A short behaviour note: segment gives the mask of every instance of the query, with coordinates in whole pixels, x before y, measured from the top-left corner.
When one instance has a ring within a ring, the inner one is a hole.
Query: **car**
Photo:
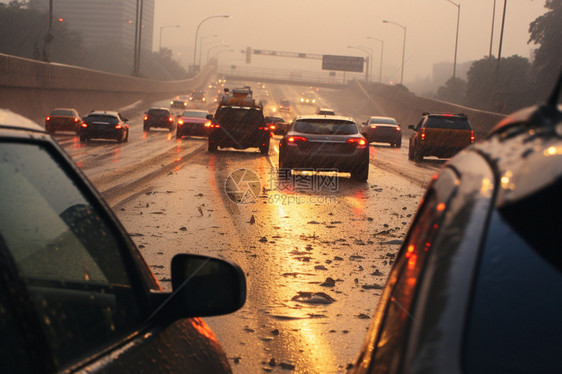
[[[190,94],[189,100],[192,101],[199,101],[206,102],[206,94],[204,91],[200,90],[192,90]]]
[[[562,322],[559,312],[562,307],[562,259],[559,230],[562,224],[562,113],[558,104],[559,94],[555,91],[548,103],[537,107],[524,109],[505,118],[490,132],[485,140],[467,148],[448,161],[430,183],[393,265],[366,338],[352,371],[356,374],[369,373],[559,373]]]
[[[287,132],[290,125],[290,124],[285,122],[285,121],[282,117],[270,116],[266,116],[265,118],[266,126],[268,126],[270,131],[274,134],[279,135],[283,135]]]
[[[55,108],[45,119],[45,130],[50,133],[53,134],[58,131],[68,131],[75,132],[77,135],[80,131],[81,125],[81,118],[77,110],[72,108]]]
[[[129,127],[127,123],[128,119],[122,117],[120,113],[113,111],[93,111],[83,118],[81,125],[81,129],[79,134],[81,143],[88,143],[92,138],[99,139],[110,139],[115,140],[119,143],[128,142],[129,131]]]
[[[270,139],[270,131],[266,124],[261,103],[256,103],[252,96],[252,90],[248,86],[238,89],[226,90],[213,117],[211,127],[211,131],[208,138],[208,151],[212,153],[217,151],[218,148],[226,148],[245,149],[254,147],[259,149],[260,153],[265,155],[269,153]]]
[[[305,93],[301,96],[300,101],[301,104],[310,105],[315,105],[317,101],[316,97],[314,93]]]
[[[290,112],[292,111],[292,107],[290,101],[286,99],[282,99],[279,104],[279,111],[286,112]]]
[[[170,108],[173,109],[185,110],[188,106],[188,102],[185,100],[178,98],[176,98],[170,102]]]
[[[388,143],[393,147],[401,148],[402,138],[402,131],[400,126],[394,118],[390,117],[371,116],[368,121],[364,122],[362,133],[369,142],[377,142]]]
[[[230,373],[231,369],[226,355],[210,328],[200,317],[225,314],[239,309],[244,303],[246,292],[245,275],[238,266],[225,260],[187,253],[176,254],[171,261],[171,292],[164,292],[138,249],[112,211],[75,163],[42,127],[12,112],[2,109],[0,115],[0,239],[2,276],[0,280],[1,313],[0,324],[1,367],[3,373],[106,372],[169,372]]]
[[[361,181],[367,181],[369,170],[369,150],[367,141],[360,133],[352,117],[315,115],[296,116],[289,130],[281,140],[279,144],[279,170],[283,173],[296,169],[335,169],[339,172],[351,172],[351,178]]]
[[[177,123],[176,138],[180,138],[184,136],[208,136],[211,130],[212,118],[214,117],[205,110],[201,110],[191,109],[192,110],[187,110],[177,117]]]
[[[166,128],[170,132],[174,130],[175,126],[175,122],[174,117],[170,109],[166,108],[150,108],[145,114],[144,118],[143,127],[143,131],[149,131],[151,127],[162,128]]]
[[[446,158],[451,157],[475,141],[474,133],[466,115],[461,113],[457,114],[447,113],[436,113],[432,114],[424,112],[420,121],[416,126],[411,125],[407,128],[414,130],[413,134],[409,138],[409,151],[408,156],[410,160],[418,161],[422,161],[425,156],[435,156],[441,158]]]
[[[333,109],[329,108],[319,108],[316,114],[321,115],[335,115],[335,111]]]

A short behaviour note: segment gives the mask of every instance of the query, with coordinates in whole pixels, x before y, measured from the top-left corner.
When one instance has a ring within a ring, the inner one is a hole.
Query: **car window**
[[[465,130],[471,130],[470,124],[466,118],[458,117],[454,117],[429,117],[427,122],[425,123],[424,127],[429,128],[435,128]]]
[[[182,117],[202,118],[207,118],[205,117],[209,114],[207,112],[195,111],[185,111],[182,113]]]
[[[306,119],[308,120],[296,121],[294,127],[294,131],[309,134],[336,135],[349,135],[358,133],[355,123],[343,120],[312,119]]]
[[[89,123],[98,122],[102,122],[111,124],[115,124],[119,123],[119,119],[115,116],[111,115],[102,115],[104,114],[99,115],[95,114],[96,115],[89,115],[83,119],[83,121]]]
[[[121,254],[123,250],[113,232],[101,216],[51,154],[42,146],[31,144],[5,143],[0,148],[0,236],[8,253],[3,255],[11,257],[26,288],[48,344],[48,348],[61,368],[88,355],[130,333],[131,329],[144,318],[141,314],[141,308],[132,288]]]
[[[52,110],[51,116],[75,116],[75,112],[74,112],[71,110],[54,110],[53,112]]]
[[[480,259],[466,332],[465,368],[467,373],[534,372],[554,373],[560,371],[560,332],[560,315],[562,308],[562,256],[560,241],[560,210],[561,209],[560,182],[540,192],[493,213],[489,228],[491,233],[485,242]],[[536,219],[547,211],[551,212],[547,219]]]
[[[369,122],[369,124],[391,124],[395,125],[397,124],[396,120],[388,118],[371,118]]]
[[[226,107],[218,110],[215,116],[216,121],[222,126],[227,127],[235,127],[239,126],[250,127],[255,127],[264,126],[265,120],[262,112],[254,109],[238,108],[230,108]]]
[[[150,109],[147,114],[151,116],[153,116],[166,117],[170,115],[170,111],[169,111],[165,109]]]

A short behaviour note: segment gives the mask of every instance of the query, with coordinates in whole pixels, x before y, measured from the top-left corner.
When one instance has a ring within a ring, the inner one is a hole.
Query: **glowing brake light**
[[[168,120],[170,121],[168,122],[173,122],[174,120],[173,116],[169,116]]]
[[[471,134],[470,139],[471,143],[474,143],[475,141],[474,130],[471,130]]]
[[[211,121],[207,121],[206,123],[205,121],[204,127],[212,127],[212,123]]]
[[[455,115],[451,114],[442,114],[442,116],[447,117],[452,117]]]
[[[50,116],[47,116],[46,119],[46,121],[50,121]]]
[[[145,122],[147,119],[148,121],[148,117],[146,114],[144,117]]]
[[[177,123],[179,125],[183,125],[184,123],[185,122],[181,119],[179,119]]]
[[[307,138],[299,136],[292,136],[287,139],[287,145],[292,146],[296,146],[300,143],[304,143],[308,141]]]
[[[398,126],[395,127],[396,131],[401,131],[401,128]]]
[[[81,125],[81,127],[86,128],[89,126],[87,124],[83,122]]]
[[[78,118],[74,118],[74,122],[77,123],[80,121]]]
[[[115,124],[115,129],[121,129],[122,127],[122,125],[121,124],[117,124],[116,126]]]
[[[376,129],[378,127],[376,125],[372,125],[370,126],[372,129]]]
[[[422,128],[421,130],[421,134],[420,135],[422,140],[424,140],[426,136],[425,129],[426,128]]]
[[[276,126],[272,124],[270,124],[269,127],[271,130],[275,130],[276,128]]]
[[[366,148],[367,144],[366,140],[362,138],[350,138],[348,139],[347,139],[346,143],[350,144],[354,144],[356,147],[357,148],[361,149],[362,148]]]

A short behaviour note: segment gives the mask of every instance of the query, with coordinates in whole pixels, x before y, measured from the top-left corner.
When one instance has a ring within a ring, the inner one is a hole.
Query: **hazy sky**
[[[191,62],[193,57],[193,46],[197,25],[205,18],[212,15],[230,15],[230,19],[218,18],[207,20],[200,28],[199,36],[215,34],[219,36],[204,39],[203,60],[207,55],[207,49],[222,40],[237,52],[221,54],[221,63],[245,65],[241,51],[248,46],[257,49],[325,54],[365,56],[361,51],[346,48],[350,45],[372,48],[376,68],[380,59],[380,43],[373,40],[367,40],[367,36],[384,40],[384,76],[401,65],[403,32],[401,27],[382,23],[383,18],[407,27],[405,82],[431,75],[433,63],[453,61],[457,15],[457,7],[445,0],[284,0],[280,1],[264,0],[238,0],[234,1],[218,0],[155,0],[154,49],[158,48],[161,26],[181,24],[180,29],[164,29],[162,36],[163,46],[173,49],[176,53],[181,51],[184,62]],[[493,0],[452,0],[461,4],[461,12],[457,61],[460,63],[481,58],[489,54]],[[527,43],[529,23],[545,12],[544,0],[508,0],[502,52],[502,56],[520,55],[528,58],[533,47]],[[293,68],[320,69],[320,61],[309,60],[304,63],[296,59],[253,56],[252,66],[271,66]],[[497,55],[504,0],[497,0],[494,36],[493,55]]]

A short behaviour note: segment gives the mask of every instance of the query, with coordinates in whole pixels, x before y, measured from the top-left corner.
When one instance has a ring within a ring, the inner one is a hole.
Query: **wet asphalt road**
[[[100,141],[81,146],[76,136],[57,134],[57,139],[96,186],[118,215],[164,288],[170,289],[169,265],[174,253],[189,252],[225,258],[238,263],[247,275],[248,293],[246,305],[239,311],[230,315],[205,319],[225,348],[235,373],[273,372],[340,373],[356,358],[394,258],[423,193],[423,188],[443,162],[437,160],[415,163],[407,159],[408,131],[404,131],[403,147],[399,149],[377,144],[370,147],[371,167],[368,183],[353,182],[345,176],[302,174],[297,185],[279,184],[276,172],[279,137],[273,137],[269,155],[263,156],[255,149],[240,151],[228,149],[211,154],[206,151],[206,138],[175,139],[175,135],[164,130],[142,131],[143,108],[129,118],[130,129],[129,144]],[[334,108],[339,113],[352,116],[360,123],[376,113],[366,113],[359,97],[322,88],[317,94],[320,100],[319,106]],[[267,85],[262,89],[251,83],[254,88],[254,95],[267,101],[263,111],[270,115],[280,99],[296,100],[304,88],[282,85]],[[224,186],[232,171],[246,169],[245,177],[260,184],[256,191],[255,184],[239,183],[240,190],[253,193],[244,204],[232,202],[232,185]],[[316,107],[297,104],[286,117],[314,112]],[[229,83],[229,87],[241,86],[243,82]],[[166,101],[154,105],[166,107]],[[207,104],[212,113],[215,105]]]

